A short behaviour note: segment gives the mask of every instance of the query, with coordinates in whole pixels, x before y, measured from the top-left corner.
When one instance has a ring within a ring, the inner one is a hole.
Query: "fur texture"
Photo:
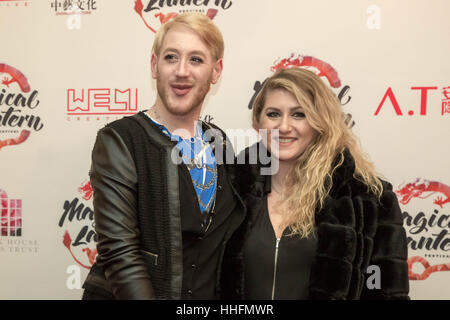
[[[380,201],[374,196],[367,193],[367,188],[352,176],[356,167],[350,153],[346,151],[344,163],[333,174],[333,185],[322,210],[315,213],[315,222],[318,234],[318,246],[315,260],[312,265],[310,280],[310,299],[409,299],[409,289],[406,233],[402,225],[402,216],[396,196],[388,182],[383,181],[383,193]],[[229,243],[222,276],[222,297],[232,299],[245,298],[245,285],[242,249],[246,235],[252,224],[252,210],[257,207],[265,193],[270,192],[270,177],[259,176],[259,165],[236,165],[237,180],[235,185],[246,203],[248,212],[245,222]],[[365,281],[373,273],[367,273],[367,269],[371,264],[380,267],[381,289],[369,289]]]

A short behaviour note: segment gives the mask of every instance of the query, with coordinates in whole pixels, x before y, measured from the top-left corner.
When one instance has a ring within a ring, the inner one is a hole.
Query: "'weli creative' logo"
[[[67,101],[66,105],[68,121],[75,120],[99,120],[106,118],[107,121],[117,119],[122,116],[135,114],[138,110],[138,88],[127,88],[123,89],[113,88],[82,88],[80,89],[67,89]]]

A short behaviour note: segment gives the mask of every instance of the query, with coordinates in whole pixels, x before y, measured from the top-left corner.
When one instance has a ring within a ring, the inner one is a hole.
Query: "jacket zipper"
[[[272,295],[271,299],[274,300],[275,289],[276,283],[276,279],[277,265],[278,255],[279,243],[281,238],[277,238],[276,243],[275,251],[274,264],[274,269],[273,282],[272,291]]]
[[[150,252],[149,251],[141,250],[143,252],[152,257],[154,257],[155,260],[154,265],[157,266],[158,255]]]

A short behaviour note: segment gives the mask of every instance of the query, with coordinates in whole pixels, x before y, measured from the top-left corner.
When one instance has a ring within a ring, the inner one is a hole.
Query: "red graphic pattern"
[[[0,215],[0,223],[1,231],[0,235],[5,237],[8,233],[8,197],[7,193],[3,190],[0,189]]]
[[[271,69],[274,72],[281,69],[286,69],[292,67],[314,67],[319,70],[319,77],[325,76],[332,87],[337,88],[341,87],[341,82],[339,78],[336,70],[329,64],[319,59],[315,58],[311,56],[304,56],[292,54],[289,58],[285,58],[275,62]]]
[[[87,182],[82,184],[82,186],[77,190],[82,194],[82,198],[85,200],[89,200],[92,198],[93,192],[93,190],[90,181]]]
[[[206,16],[207,16],[212,20],[217,15],[218,11],[219,10],[211,8],[207,10]]]
[[[442,92],[446,100],[450,100],[450,86],[446,87],[444,87],[443,90],[443,92]]]
[[[82,249],[83,252],[86,252],[87,255],[90,263],[92,266],[95,262],[95,259],[98,253],[96,248],[95,247],[92,251],[89,247]]]
[[[27,79],[24,74],[15,68],[6,64],[0,64],[0,73],[6,73],[10,75],[12,79],[8,79],[6,76],[2,81],[2,84],[6,85],[8,88],[11,83],[17,82],[20,87],[21,91],[26,93],[31,91],[30,90],[30,86]]]
[[[174,17],[178,16],[178,13],[172,12],[171,12],[167,14],[159,13],[155,14],[155,17],[160,19],[161,24],[165,24],[167,22],[171,19],[176,18]]]
[[[16,145],[23,143],[25,141],[26,141],[30,134],[30,131],[28,130],[22,130],[19,136],[20,137],[7,139],[3,140],[0,140],[0,151],[3,147],[7,146]]]
[[[432,273],[442,271],[449,271],[450,269],[450,263],[431,266],[429,262],[425,259],[419,256],[415,256],[408,259],[408,275],[410,280],[424,280],[428,278]],[[414,273],[412,270],[412,267],[414,263],[419,263],[423,265],[425,269],[421,274]]]
[[[450,113],[450,86],[443,88],[443,92],[442,92],[445,98],[442,101],[442,110],[441,115],[443,115],[446,113]]]
[[[152,32],[156,33],[156,30],[154,29],[147,23],[142,14],[143,9],[143,5],[141,0],[137,0],[136,2],[135,0],[135,5],[134,9],[139,16],[140,16],[144,23]]]
[[[1,228],[0,236],[22,236],[22,200],[18,199],[8,199],[8,195],[4,190],[0,189],[0,230]]]
[[[444,196],[439,196],[434,200],[434,204],[438,205],[442,208],[444,204],[449,203],[450,201],[450,187],[442,183],[434,181],[424,180],[418,179],[413,183],[409,183],[404,186],[399,188],[395,193],[401,197],[399,200],[404,205],[410,202],[412,198],[417,198],[424,199],[436,193],[440,193]],[[422,196],[423,193],[429,193],[428,195]]]
[[[63,237],[63,243],[70,253],[75,261],[81,266],[87,269],[90,269],[94,263],[95,262],[95,258],[97,254],[98,253],[96,248],[95,247],[92,251],[90,248],[85,248],[81,250],[86,253],[91,264],[92,265],[88,266],[79,261],[75,256],[72,251],[71,247],[72,239],[68,231],[66,230]]]

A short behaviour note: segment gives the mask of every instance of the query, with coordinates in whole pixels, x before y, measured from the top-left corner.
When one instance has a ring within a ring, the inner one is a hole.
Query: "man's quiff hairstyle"
[[[159,55],[165,36],[171,28],[177,25],[182,25],[192,30],[197,33],[210,49],[213,58],[216,61],[224,57],[224,42],[222,34],[218,28],[208,16],[200,13],[185,13],[177,16],[173,19],[166,23],[157,31],[153,45],[152,52]]]

